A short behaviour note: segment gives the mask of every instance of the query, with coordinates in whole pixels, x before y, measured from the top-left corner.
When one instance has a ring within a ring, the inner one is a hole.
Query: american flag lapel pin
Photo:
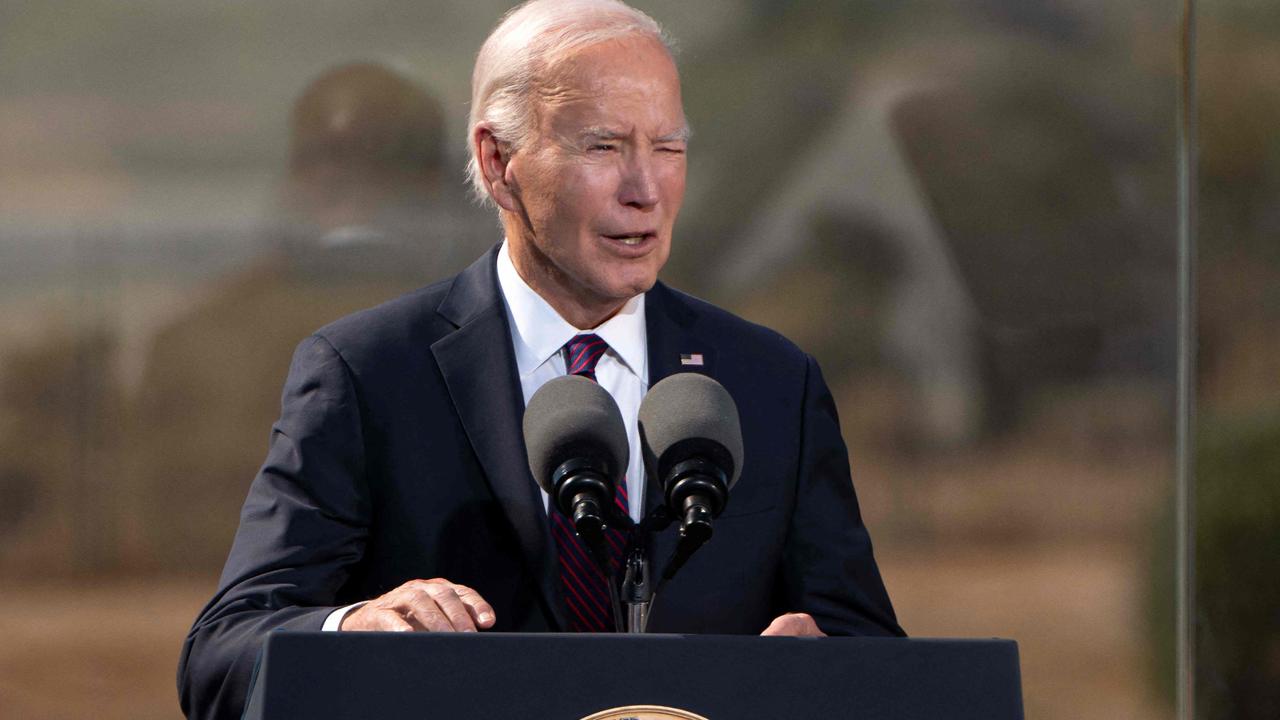
[[[683,366],[704,366],[704,358],[702,353],[680,353],[680,364]]]

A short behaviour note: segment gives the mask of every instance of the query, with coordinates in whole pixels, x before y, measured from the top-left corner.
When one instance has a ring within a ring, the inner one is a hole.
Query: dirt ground
[[[143,581],[69,581],[16,587],[8,583],[0,592],[0,717],[66,719],[111,718],[142,720],[183,717],[177,703],[175,680],[178,654],[187,627],[213,591],[213,578]]]
[[[1117,544],[1083,544],[996,551],[931,549],[928,553],[881,552],[880,563],[903,625],[914,636],[1016,638],[1020,643],[1027,717],[1039,720],[1063,718],[1128,718],[1143,720],[1168,716],[1147,694],[1142,657],[1138,560]],[[179,717],[174,678],[180,645],[187,627],[214,588],[212,577],[141,581],[61,582],[0,589],[0,718],[99,719],[144,720]]]
[[[1026,717],[1035,720],[1090,718],[1146,720],[1173,716],[1149,691],[1141,602],[1139,560],[1119,546],[1106,544],[1081,545],[1011,551],[942,550],[921,558],[882,553],[880,563],[902,625],[915,637],[1010,637],[1019,643]]]

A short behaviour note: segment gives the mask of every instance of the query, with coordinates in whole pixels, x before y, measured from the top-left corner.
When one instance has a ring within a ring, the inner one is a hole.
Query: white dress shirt
[[[510,257],[505,240],[497,256],[497,276],[506,311],[525,405],[543,384],[567,373],[564,345],[577,334],[594,333],[610,346],[595,366],[597,382],[608,391],[618,405],[627,431],[630,455],[626,475],[630,516],[638,522],[644,509],[645,478],[638,427],[638,410],[648,388],[647,340],[644,294],[633,297],[613,316],[595,328],[578,329],[565,320],[521,278]],[[364,604],[358,603],[333,611],[326,619],[322,630],[337,630],[346,614]],[[548,494],[542,492],[545,509],[549,501]]]
[[[626,475],[630,515],[638,522],[642,516],[645,480],[638,427],[638,413],[641,402],[648,389],[647,344],[644,294],[629,299],[616,314],[595,328],[578,329],[565,320],[520,277],[509,256],[505,241],[497,257],[497,275],[506,306],[518,372],[526,405],[542,384],[567,373],[564,345],[576,335],[590,332],[603,339],[609,347],[596,366],[596,381],[608,391],[618,405],[627,431],[630,455]],[[549,497],[543,492],[544,508]]]

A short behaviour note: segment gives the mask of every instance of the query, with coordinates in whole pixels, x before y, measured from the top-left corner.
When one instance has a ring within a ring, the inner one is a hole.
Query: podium
[[[1023,716],[1017,646],[1009,640],[942,640],[887,638],[765,638],[744,636],[366,633],[272,633],[265,643],[246,709],[246,720],[278,720],[300,718],[529,718],[544,720],[687,718],[738,720],[757,718],[1021,720]]]

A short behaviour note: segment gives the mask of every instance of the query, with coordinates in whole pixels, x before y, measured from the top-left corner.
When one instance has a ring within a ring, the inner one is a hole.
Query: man
[[[624,502],[634,518],[661,501],[639,469],[635,417],[644,389],[676,371],[702,371],[721,382],[738,402],[746,451],[742,475],[712,538],[666,588],[650,619],[651,632],[900,634],[861,523],[832,401],[814,361],[778,335],[657,283],[683,196],[688,135],[675,65],[654,21],[615,0],[533,0],[509,14],[483,45],[475,65],[471,131],[472,181],[497,207],[507,240],[458,276],[326,327],[300,346],[295,356],[266,464],[251,489],[218,594],[197,620],[185,646],[179,680],[187,713],[228,718],[238,712],[262,638],[271,630],[565,631],[610,629],[607,618],[593,618],[589,583],[575,584],[572,562],[580,550],[561,528],[529,474],[520,428],[523,405],[542,383],[567,371],[591,375],[620,402],[633,446]],[[675,540],[670,530],[655,540],[654,560],[664,560]]]

